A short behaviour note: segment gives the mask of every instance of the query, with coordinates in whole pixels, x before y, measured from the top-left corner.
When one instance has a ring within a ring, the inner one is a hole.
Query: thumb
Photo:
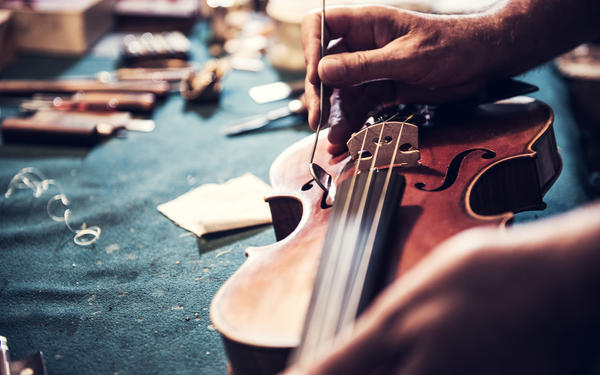
[[[325,85],[332,87],[344,87],[351,86],[378,79],[392,78],[394,75],[394,65],[390,54],[385,47],[373,50],[339,53],[325,56],[320,61],[318,67],[319,76]]]

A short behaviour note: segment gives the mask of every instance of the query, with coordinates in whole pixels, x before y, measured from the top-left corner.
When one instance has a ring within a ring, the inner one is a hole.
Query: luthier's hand
[[[379,105],[397,102],[436,102],[471,93],[482,85],[481,75],[485,56],[480,53],[483,41],[476,41],[449,17],[431,16],[380,6],[333,8],[328,10],[326,16],[327,33],[326,40],[341,39],[320,62],[320,29],[321,15],[317,11],[308,15],[303,22],[303,39],[307,67],[306,92],[309,108],[309,123],[315,129],[319,120],[319,88],[320,78],[327,87],[336,88],[331,98],[331,126],[330,141],[335,145],[343,144],[363,123],[368,112]],[[329,104],[323,109],[326,117],[329,113]],[[468,68],[464,66],[466,58],[470,61]],[[332,153],[338,152],[338,147],[334,147]]]
[[[585,40],[597,36],[600,30],[595,26],[600,20],[599,3],[587,0],[564,2],[550,6],[544,0],[514,0],[503,2],[487,12],[471,15],[455,16],[429,15],[380,6],[333,8],[326,10],[326,42],[339,39],[339,43],[330,47],[325,57],[321,60],[320,43],[320,12],[314,12],[305,17],[302,27],[307,72],[305,88],[309,112],[309,123],[314,130],[319,122],[319,91],[320,79],[329,88],[324,109],[325,123],[329,116],[331,153],[335,154],[345,150],[345,143],[351,134],[362,126],[368,112],[379,106],[394,103],[437,103],[459,99],[473,93],[487,81],[520,73]]]
[[[600,301],[598,297],[600,268],[600,204],[559,218],[508,230],[479,229],[463,233],[445,243],[430,256],[385,291],[357,322],[356,329],[350,340],[326,354],[310,369],[291,369],[289,374],[331,375],[376,374],[587,374],[597,362],[598,335],[600,330]]]

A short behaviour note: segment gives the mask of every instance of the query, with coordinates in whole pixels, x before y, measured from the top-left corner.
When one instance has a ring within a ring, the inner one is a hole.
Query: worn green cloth
[[[157,123],[156,130],[151,134],[131,133],[127,139],[112,139],[96,147],[84,150],[31,146],[0,146],[0,190],[4,192],[12,176],[24,167],[32,166],[61,183],[72,204],[73,222],[101,226],[102,234],[98,242],[90,247],[76,246],[64,224],[51,221],[46,213],[46,203],[52,192],[34,200],[30,192],[20,191],[9,199],[0,198],[0,334],[8,337],[13,358],[19,359],[38,350],[45,352],[49,374],[225,374],[226,359],[219,335],[210,324],[208,311],[210,302],[217,289],[243,262],[245,247],[265,245],[274,241],[272,227],[266,226],[200,238],[189,235],[158,212],[156,207],[204,183],[222,182],[250,171],[267,182],[270,163],[290,144],[310,134],[305,124],[298,124],[236,138],[227,138],[220,134],[220,128],[248,115],[261,113],[284,104],[256,105],[247,95],[248,87],[281,79],[274,70],[268,68],[261,73],[231,72],[225,80],[223,98],[215,105],[186,105],[178,95],[173,95],[160,104],[153,116]],[[523,79],[540,86],[541,91],[533,96],[548,102],[555,110],[557,136],[564,162],[563,173],[547,196],[548,211],[519,215],[521,221],[572,209],[588,199],[579,182],[579,165],[578,133],[568,106],[566,88],[549,65],[526,75]],[[65,59],[24,56],[6,70],[2,77],[51,77],[87,74],[116,68],[117,59],[88,56],[81,59]],[[192,37],[195,61],[203,62],[208,56],[203,42],[207,28],[200,24]]]

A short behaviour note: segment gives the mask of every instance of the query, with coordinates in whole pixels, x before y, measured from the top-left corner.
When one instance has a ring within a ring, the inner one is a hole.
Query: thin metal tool
[[[320,107],[319,122],[315,134],[315,142],[313,147],[309,164],[309,172],[317,184],[323,191],[328,192],[328,186],[322,180],[323,176],[328,175],[321,167],[314,163],[314,159],[319,138],[319,134],[325,120],[323,115],[324,101],[325,99],[323,94],[324,90],[323,82],[321,80],[320,85]],[[321,58],[325,57],[325,0],[322,0],[321,19]]]
[[[0,336],[0,374],[3,375],[10,375],[11,371],[10,370],[10,354],[9,349],[7,345],[7,340],[4,336]]]
[[[241,121],[241,122],[222,129],[222,133],[228,136],[234,136],[242,134],[263,128],[275,121],[293,115],[305,113],[306,109],[300,100],[296,99],[289,102],[286,106],[269,111],[264,115],[254,116]]]

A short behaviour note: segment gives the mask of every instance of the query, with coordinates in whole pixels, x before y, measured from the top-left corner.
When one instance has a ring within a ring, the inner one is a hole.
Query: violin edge
[[[546,208],[542,200],[547,192],[557,180],[561,173],[563,164],[559,149],[557,145],[554,130],[554,113],[551,107],[546,103],[539,100],[533,99],[534,103],[541,106],[547,113],[547,119],[544,126],[531,141],[527,144],[525,152],[498,160],[482,169],[473,179],[469,185],[465,194],[468,199],[465,199],[467,214],[482,221],[491,220],[503,219],[503,226],[511,221],[516,213],[532,210],[540,210]],[[535,164],[535,170],[538,182],[540,205],[534,204],[528,206],[512,208],[503,213],[492,215],[479,214],[473,207],[471,198],[478,183],[495,168],[513,161],[525,160],[530,158]],[[505,99],[499,102],[511,103],[513,101],[518,101],[526,97],[515,97],[517,98]]]

